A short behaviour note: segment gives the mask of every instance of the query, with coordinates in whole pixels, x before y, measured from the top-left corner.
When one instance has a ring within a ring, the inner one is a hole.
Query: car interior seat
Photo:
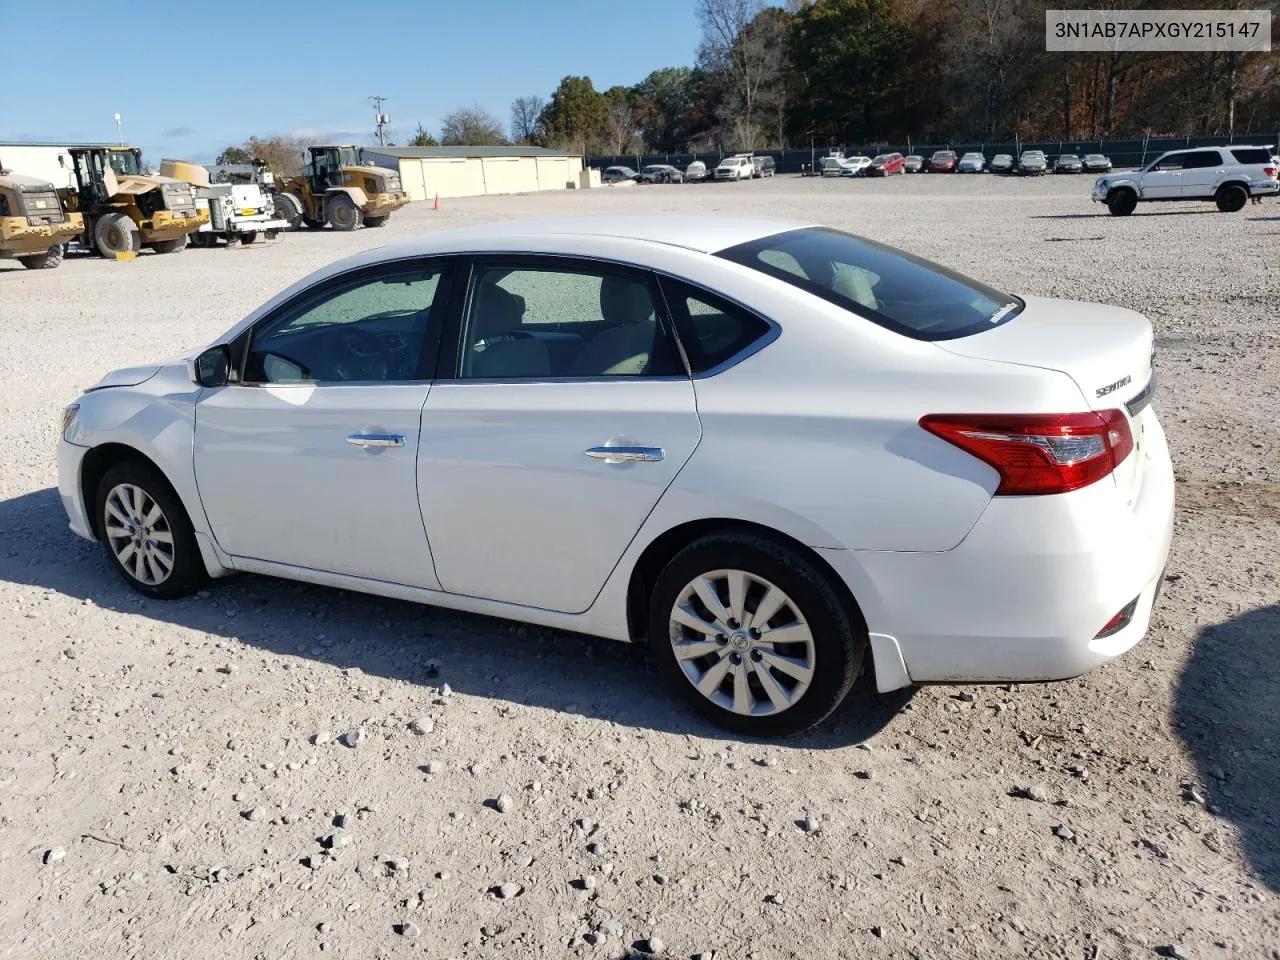
[[[463,374],[473,378],[525,378],[546,377],[552,373],[547,346],[521,329],[525,306],[523,298],[489,282],[479,287],[471,311],[471,322]]]
[[[648,369],[657,327],[657,323],[652,299],[646,285],[638,281],[621,277],[604,277],[599,295],[602,318],[612,325],[594,336],[574,360],[569,371],[570,376],[641,375]]]

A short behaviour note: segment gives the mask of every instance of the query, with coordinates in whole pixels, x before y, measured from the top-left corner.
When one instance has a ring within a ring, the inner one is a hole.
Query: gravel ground
[[[1280,532],[1279,201],[1223,216],[1207,205],[1160,205],[1114,220],[1088,200],[1090,177],[1001,180],[987,175],[858,182],[797,179],[447,201],[441,213],[415,204],[379,230],[291,235],[276,243],[111,263],[79,257],[46,274],[0,263],[0,671],[0,955],[7,957],[622,957],[643,951],[677,957],[1225,957],[1280,958]],[[1161,342],[1159,407],[1175,454],[1180,496],[1174,556],[1148,639],[1126,657],[1083,679],[1046,686],[933,687],[878,698],[863,685],[831,724],[805,739],[765,745],[722,737],[674,705],[637,649],[502,622],[254,577],[218,583],[196,599],[144,603],[117,580],[96,548],[70,535],[55,493],[54,428],[60,408],[108,369],[178,354],[209,340],[274,291],[339,256],[418,231],[517,216],[572,212],[687,209],[803,216],[896,244],[1013,291],[1122,304],[1148,314]]]

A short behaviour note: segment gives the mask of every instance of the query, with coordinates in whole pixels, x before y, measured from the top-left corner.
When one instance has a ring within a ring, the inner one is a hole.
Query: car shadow
[[[1276,639],[1280,636],[1280,605],[1257,608],[1220,624],[1202,629],[1177,685],[1173,707],[1176,728],[1194,760],[1212,813],[1232,821],[1239,831],[1244,851],[1255,874],[1273,891],[1280,892],[1280,730],[1280,663],[1275,656]]]
[[[1201,215],[1219,212],[1215,209],[1148,211],[1135,211],[1130,216],[1137,217],[1141,216],[1146,217],[1177,216]],[[1092,213],[1053,214],[1030,215],[1027,219],[1049,219],[1053,220],[1107,218],[1112,216],[1106,212]]]
[[[0,581],[53,591],[104,608],[224,637],[282,655],[311,658],[344,669],[355,667],[367,675],[432,686],[448,683],[455,692],[608,720],[622,725],[698,737],[751,741],[710,725],[684,707],[665,686],[644,647],[397,600],[247,574],[212,582],[207,596],[168,601],[146,600],[135,593],[115,574],[101,548],[70,533],[56,489],[46,489],[0,501]],[[778,745],[810,749],[837,749],[872,738],[905,706],[915,693],[911,688],[881,695],[876,692],[868,653],[865,671],[841,708],[816,730]]]

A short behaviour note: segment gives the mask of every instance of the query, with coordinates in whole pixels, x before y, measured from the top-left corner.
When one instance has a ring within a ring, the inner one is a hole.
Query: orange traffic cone
[[[433,210],[437,211],[441,209],[440,197],[437,191],[434,199]]]

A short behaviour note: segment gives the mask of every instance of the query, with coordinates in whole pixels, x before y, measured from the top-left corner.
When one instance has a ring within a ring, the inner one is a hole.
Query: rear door
[[[1191,151],[1185,155],[1181,179],[1181,195],[1185,198],[1213,198],[1216,187],[1226,171],[1221,151],[1214,149]]]
[[[571,257],[480,257],[471,264],[465,286],[451,308],[447,351],[424,409],[418,461],[418,491],[442,588],[453,593],[573,613],[586,611],[650,512],[698,445],[701,435],[692,382],[678,355],[654,278],[644,272]]]

